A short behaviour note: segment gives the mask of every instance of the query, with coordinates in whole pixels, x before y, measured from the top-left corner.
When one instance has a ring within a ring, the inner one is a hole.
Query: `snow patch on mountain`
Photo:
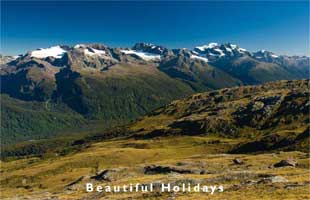
[[[103,50],[100,50],[92,48],[86,48],[84,51],[85,54],[91,56],[97,56],[95,55],[99,56],[104,55],[107,53]]]
[[[207,49],[213,48],[219,45],[217,44],[219,43],[213,43],[215,42],[211,43],[210,43],[207,45],[206,45],[195,47],[201,51],[203,51]]]
[[[129,55],[131,54],[136,55],[141,58],[147,61],[152,60],[157,60],[161,59],[161,56],[157,54],[149,53],[140,51],[130,50],[121,50],[121,52],[125,54],[129,54]]]
[[[226,51],[233,53],[231,52],[233,52],[231,48],[226,47],[226,49],[225,47]]]
[[[198,59],[203,61],[208,62],[208,59],[204,57],[202,57],[195,55],[191,55],[190,58],[193,59]]]
[[[253,57],[260,60],[268,62],[272,62],[276,59],[279,59],[279,56],[272,52],[264,50],[259,50],[261,51],[255,52],[253,53]]]
[[[238,46],[234,44],[230,44],[230,45],[232,49],[236,49],[237,47]]]
[[[85,48],[87,46],[83,44],[78,44],[74,46],[75,49],[80,48]]]
[[[230,58],[234,57],[247,56],[251,56],[251,53],[249,52],[245,49],[241,48],[234,44],[229,43],[221,44],[219,44],[214,42],[206,45],[199,46],[194,48],[193,52],[197,52],[194,54],[201,57],[207,58],[209,62],[213,62],[220,59]]]
[[[220,57],[225,56],[225,55],[221,49],[213,49],[217,52],[218,52]]]
[[[66,51],[59,46],[52,46],[54,47],[46,48],[42,48],[31,52],[31,57],[42,58],[51,57],[58,58],[62,58],[63,56],[66,52]]]
[[[73,47],[76,49],[84,49],[84,54],[90,56],[102,56],[107,54],[106,51],[94,48],[88,45],[82,44],[78,44]]]

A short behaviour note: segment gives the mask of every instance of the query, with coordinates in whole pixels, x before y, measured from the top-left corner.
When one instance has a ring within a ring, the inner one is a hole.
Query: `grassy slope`
[[[258,138],[270,133],[284,132],[282,130],[291,130],[301,134],[307,127],[309,119],[308,110],[309,106],[308,101],[309,94],[307,91],[308,81],[283,81],[257,86],[250,86],[228,89],[224,89],[207,93],[197,94],[185,99],[175,101],[168,105],[155,111],[151,114],[138,121],[130,127],[132,131],[137,132],[137,136],[141,135],[155,137],[160,135],[183,134],[189,135],[210,134],[221,135],[231,137],[246,137],[252,139]]]
[[[309,158],[306,154],[298,152],[282,153],[274,155],[270,154],[248,155],[242,154],[237,157],[245,161],[246,165],[233,165],[231,160],[237,156],[227,154],[220,154],[226,152],[241,140],[226,139],[210,137],[183,136],[185,137],[167,137],[150,140],[113,140],[94,144],[79,153],[56,157],[47,159],[31,158],[2,163],[1,186],[1,198],[10,197],[27,197],[41,199],[53,195],[63,199],[78,199],[87,196],[91,199],[118,199],[131,197],[135,199],[165,199],[172,194],[165,193],[161,194],[151,193],[144,195],[138,193],[113,195],[93,196],[84,192],[84,184],[90,180],[86,179],[75,185],[74,190],[67,190],[65,186],[83,176],[90,176],[95,175],[96,170],[111,169],[119,169],[114,182],[93,182],[97,184],[111,184],[115,185],[133,183],[148,183],[157,181],[166,182],[173,182],[177,180],[184,182],[197,180],[208,185],[224,184],[224,193],[213,194],[211,199],[295,199],[299,197],[305,199],[309,198],[308,186],[301,186],[286,190],[284,186],[296,183],[302,184],[308,180],[307,176],[309,164]],[[200,175],[189,174],[171,175],[147,175],[143,174],[143,167],[152,164],[170,166],[177,166],[185,168],[198,168],[207,170],[208,174]],[[263,184],[245,185],[238,189],[232,189],[237,185],[249,180],[259,180],[271,174],[280,175],[288,179],[288,183]],[[294,157],[299,163],[298,168],[284,168],[276,169],[269,166],[288,157]],[[209,199],[211,194],[195,193],[185,194],[179,193],[174,195],[179,199]]]

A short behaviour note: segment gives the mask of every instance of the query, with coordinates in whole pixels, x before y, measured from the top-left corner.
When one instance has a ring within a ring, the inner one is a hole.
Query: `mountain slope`
[[[82,149],[95,142],[111,139],[129,140],[133,139],[142,140],[146,142],[153,138],[162,139],[170,136],[179,138],[192,136],[203,138],[212,138],[231,139],[236,142],[227,150],[231,153],[250,153],[262,151],[272,151],[283,150],[290,151],[295,150],[309,152],[309,111],[310,107],[309,96],[309,80],[300,80],[298,81],[284,81],[272,82],[261,85],[253,86],[244,86],[222,89],[203,93],[195,94],[188,98],[177,100],[159,109],[158,109],[134,122],[116,128],[104,129],[92,126],[82,134],[68,135],[61,135],[67,137],[57,137],[52,140],[34,141],[25,142],[14,145],[5,145],[2,154],[3,157],[7,157],[26,156],[30,154],[38,155],[50,152],[59,153],[69,152],[73,150]],[[50,126],[55,125],[57,126],[57,122],[65,119],[67,111],[62,114],[63,118],[59,118],[55,113],[49,112],[39,112],[41,108],[39,103],[32,105],[27,102],[15,102],[32,114],[31,109],[36,109],[37,117],[45,113],[44,117],[49,119],[51,115],[57,117],[57,120],[50,120]],[[72,123],[76,126],[85,124],[85,120],[75,113],[70,113],[75,115],[74,121],[69,120],[65,125]]]
[[[89,118],[102,119],[119,119],[124,120],[133,119],[174,99],[186,96],[193,92],[189,87],[179,81],[170,78],[153,67],[142,65],[115,65],[111,69],[100,74],[78,73],[75,72],[76,76],[68,79],[66,77],[72,72],[61,71],[64,72],[57,75],[57,90],[54,98],[59,99],[72,109]]]
[[[69,129],[77,130],[82,127],[87,125],[87,121],[80,115],[64,108],[60,105],[57,111],[53,111],[54,108],[49,108],[49,104],[38,102],[27,102],[11,98],[6,95],[1,95],[1,145],[16,142],[27,140],[32,140],[45,138],[49,138],[55,136],[59,131],[63,131]]]
[[[88,73],[80,73],[69,70],[63,69],[57,74],[55,80],[44,80],[52,86],[53,90],[43,96],[43,92],[36,93],[42,90],[42,84],[41,80],[38,84],[33,84],[32,80],[28,81],[30,87],[34,85],[32,92],[20,93],[11,90],[13,96],[17,94],[21,95],[16,97],[25,97],[26,103],[31,104],[40,103],[57,109],[51,111],[52,115],[61,115],[62,113],[60,106],[65,107],[64,114],[76,113],[84,120],[104,120],[102,124],[122,124],[138,117],[175,99],[184,97],[193,93],[193,90],[188,86],[177,80],[172,79],[168,76],[153,67],[143,66],[119,65],[121,66],[114,66],[112,70],[107,71],[99,75],[95,75]],[[14,122],[27,114],[26,110],[18,112],[14,114],[6,115],[4,108],[2,112],[3,129],[4,135],[3,140],[17,141],[21,138],[29,138],[36,139],[41,138],[40,134],[45,136],[54,132],[52,129],[41,129],[42,124],[50,124],[50,120],[39,115],[28,115],[31,119],[21,122],[25,124],[19,129],[10,128]],[[10,102],[16,100],[11,98],[1,102],[3,107],[10,107]],[[42,111],[42,113],[51,112],[47,109]],[[58,126],[57,130],[61,131],[62,126]],[[75,118],[66,120],[75,122]],[[18,104],[14,107],[20,109]],[[12,140],[13,134],[16,139]],[[74,128],[75,124],[69,127]]]
[[[184,50],[177,51],[177,56],[173,56],[162,60],[159,66],[159,69],[167,74],[171,77],[176,78],[183,81],[188,84],[196,91],[204,91],[212,89],[216,89],[220,88],[237,86],[238,85],[242,85],[242,81],[238,80],[239,79],[234,78],[225,72],[208,64],[208,63],[200,59],[195,58],[193,59],[188,51]]]
[[[292,73],[284,68],[274,63],[260,62],[248,56],[245,56],[236,58],[227,60],[228,59],[221,59],[214,62],[213,65],[221,69],[243,81],[243,83],[247,85],[252,84],[258,84],[270,81],[283,80],[289,80],[298,78],[302,78],[300,76],[296,76]]]
[[[238,138],[243,137],[250,139],[259,139],[271,134],[278,134],[291,133],[291,137],[297,137],[307,129],[309,120],[309,80],[301,80],[299,81],[281,81],[255,86],[244,86],[228,89],[224,89],[200,94],[196,94],[186,99],[175,101],[168,105],[154,112],[131,126],[131,130],[136,133],[135,137],[140,138],[148,138],[172,135],[220,135],[226,137]],[[300,136],[304,140],[308,139]]]

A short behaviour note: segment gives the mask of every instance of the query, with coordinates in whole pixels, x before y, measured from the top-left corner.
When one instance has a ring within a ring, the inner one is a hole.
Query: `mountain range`
[[[1,131],[3,135],[3,143],[11,143],[19,141],[51,137],[68,129],[79,129],[95,121],[105,127],[123,124],[135,119],[174,100],[186,97],[194,93],[236,86],[258,84],[270,81],[282,80],[303,79],[309,77],[309,57],[287,56],[276,55],[264,50],[252,53],[233,44],[222,44],[212,43],[191,49],[170,49],[157,45],[142,43],[137,43],[131,48],[113,48],[100,44],[78,44],[74,46],[61,45],[47,48],[38,49],[16,57],[1,56],[1,102],[2,116]]]

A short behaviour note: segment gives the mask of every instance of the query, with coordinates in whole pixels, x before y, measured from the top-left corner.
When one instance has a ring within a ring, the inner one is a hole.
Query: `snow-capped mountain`
[[[247,56],[261,62],[265,62],[283,64],[294,64],[307,61],[310,57],[276,55],[275,53],[269,51],[263,50],[251,53],[245,49],[240,47],[237,45],[229,43],[222,44],[214,43],[210,43],[206,45],[197,46],[191,50],[185,49],[169,49],[162,46],[146,43],[137,43],[131,48],[113,48],[100,44],[78,44],[71,47],[63,45],[59,45],[47,48],[42,48],[28,52],[28,53],[23,56],[39,59],[62,59],[66,54],[83,55],[86,59],[91,57],[101,59],[118,61],[131,60],[143,60],[149,62],[158,62],[163,58],[170,56],[174,56],[182,54],[194,60],[198,60],[212,63],[220,60],[224,60]]]
[[[210,44],[201,46],[195,47],[192,52],[195,56],[197,56],[205,58],[209,61],[211,62],[216,60],[219,59],[234,57],[236,57],[245,56],[245,55],[249,56],[251,55],[246,49],[238,47],[237,45],[229,43],[225,44],[211,43]]]
[[[272,52],[264,50],[261,50],[253,53],[253,57],[258,60],[266,62],[272,62],[277,58],[279,58],[279,56]]]
[[[74,49],[77,50],[83,51],[84,54],[90,56],[100,56],[98,57],[102,56],[107,55],[106,48],[105,46],[96,46],[96,47],[92,45],[78,44],[74,46]]]
[[[147,61],[157,61],[161,60],[163,54],[164,55],[167,51],[167,49],[161,46],[156,45],[148,43],[137,43],[130,49],[122,49],[121,52],[127,55],[132,55],[137,56],[137,57]]]
[[[310,65],[309,61],[309,57],[305,56],[293,56],[281,55],[277,55],[274,53],[269,51],[263,50],[253,53],[253,58],[254,58],[259,61],[263,62],[272,63],[279,65],[287,69],[288,70],[290,70],[299,71],[296,73],[303,74],[309,77],[309,69]]]
[[[13,68],[21,69],[25,67],[33,66],[34,62],[42,66],[48,66],[50,73],[55,74],[60,70],[51,68],[70,67],[71,70],[80,71],[103,71],[114,65],[126,63],[131,64],[141,64],[153,66],[157,66],[171,75],[171,70],[179,68],[174,73],[180,74],[179,70],[184,66],[194,66],[199,64],[205,67],[204,70],[211,66],[226,72],[242,81],[247,76],[245,84],[265,82],[265,80],[262,74],[266,77],[269,72],[268,80],[272,81],[278,71],[278,77],[275,79],[292,79],[306,77],[309,71],[309,57],[277,55],[269,51],[263,50],[252,53],[234,44],[228,43],[222,44],[214,43],[198,46],[192,49],[180,48],[182,49],[169,49],[162,46],[146,43],[137,43],[131,48],[115,48],[100,44],[78,44],[73,46],[59,45],[47,48],[36,49],[16,58],[11,57],[1,64],[1,74],[11,72]],[[260,74],[258,80],[255,74]],[[171,69],[167,70],[167,66],[172,67]],[[248,73],[253,73],[250,78]],[[256,72],[249,72],[252,70]]]
[[[166,48],[161,46],[148,43],[136,43],[133,47],[132,49],[136,51],[147,52],[147,53],[158,54],[158,55],[162,54],[168,50]]]
[[[270,52],[251,53],[244,49],[233,44],[220,44],[212,43],[191,49],[169,49],[158,45],[142,43],[138,43],[131,48],[115,48],[100,44],[78,44],[73,46],[59,45],[47,48],[36,49],[18,57],[12,57],[0,56],[1,62],[0,69],[1,93],[19,100],[57,104],[71,113],[77,113],[88,118],[107,120],[108,123],[116,119],[127,118],[152,110],[174,100],[185,97],[192,93],[245,85],[258,84],[271,81],[281,80],[304,79],[309,78],[309,58],[294,56],[278,56]]]

